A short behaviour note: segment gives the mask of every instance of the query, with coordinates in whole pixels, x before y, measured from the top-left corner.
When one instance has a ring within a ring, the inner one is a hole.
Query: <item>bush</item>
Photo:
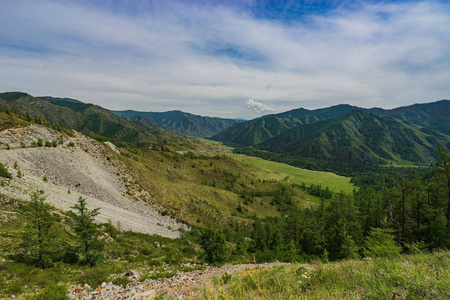
[[[12,175],[5,166],[1,162],[0,164],[0,177],[8,178],[11,179],[12,177]]]

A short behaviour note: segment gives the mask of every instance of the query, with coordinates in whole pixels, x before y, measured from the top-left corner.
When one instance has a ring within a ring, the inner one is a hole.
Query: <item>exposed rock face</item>
[[[36,143],[40,140],[44,142],[46,141],[51,142],[62,142],[67,139],[59,132],[43,126],[33,124],[26,127],[12,128],[1,131],[0,136],[0,149],[12,148],[29,147],[34,143]]]
[[[64,210],[70,210],[80,197],[86,198],[89,209],[100,207],[100,214],[95,221],[107,223],[110,219],[114,225],[120,224],[121,229],[174,238],[179,237],[178,229],[185,226],[180,224],[170,217],[161,215],[146,203],[152,202],[149,192],[142,192],[138,195],[134,195],[123,182],[124,178],[129,178],[124,169],[119,169],[118,163],[112,163],[110,157],[120,155],[104,144],[95,141],[83,135],[74,132],[72,136],[66,136],[59,132],[39,125],[33,125],[22,128],[4,130],[0,132],[0,162],[7,165],[14,178],[4,186],[0,186],[0,192],[10,197],[29,200],[31,192],[43,189],[50,204]],[[46,141],[57,141],[56,145],[49,147],[29,147],[39,139]],[[21,177],[17,176],[20,169]],[[6,150],[8,144],[11,150]]]

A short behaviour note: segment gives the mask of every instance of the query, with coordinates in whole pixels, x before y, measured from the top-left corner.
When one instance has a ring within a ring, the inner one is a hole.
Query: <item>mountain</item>
[[[162,137],[163,133],[155,128],[151,130],[148,127],[134,123],[112,113],[108,110],[93,104],[87,104],[77,100],[72,99],[47,97],[43,98],[38,98],[22,92],[8,92],[6,93],[0,93],[0,104],[5,106],[14,111],[27,115],[27,118],[36,117],[58,125],[67,128],[76,130],[92,136],[103,136],[115,141],[129,143],[155,143],[168,137]]]
[[[450,134],[450,100],[442,100],[437,102],[422,104],[415,104],[410,106],[402,107],[390,110],[386,110],[379,108],[365,109],[348,105],[340,105],[314,110],[309,110],[302,108],[289,111],[277,114],[268,115],[242,123],[236,124],[213,136],[211,139],[235,145],[247,146],[256,145],[298,126],[338,117],[355,109],[367,111],[377,115],[395,118],[405,122],[429,128],[445,134]]]
[[[286,132],[295,127],[316,122],[320,120],[324,120],[334,118],[355,109],[355,107],[348,105],[338,105],[332,107],[314,110],[309,110],[302,108],[296,109],[278,114],[267,115],[262,117],[245,122],[236,124],[211,137],[211,139],[231,144],[248,146],[255,145]]]
[[[299,126],[285,133],[257,145],[258,148],[295,157],[309,158],[321,161],[326,161],[337,164],[381,163],[386,160],[395,161],[404,161],[425,163],[433,159],[436,145],[446,145],[450,140],[449,136],[413,125],[395,119],[380,116],[360,110],[353,110],[348,113],[337,118]]]
[[[41,96],[37,98],[47,99],[45,100],[59,101],[63,101],[77,103],[83,103],[83,102],[76,99],[70,98],[50,97],[52,96]]]
[[[450,100],[442,100],[432,103],[416,104],[409,106],[401,107],[389,110],[378,108],[369,109],[368,111],[379,115],[391,117],[401,120],[405,122],[422,126],[450,135]]]
[[[130,110],[123,111],[112,111],[116,114],[126,118],[132,121],[142,123],[140,118],[144,118],[168,130],[192,136],[201,137],[209,137],[233,125],[242,121],[234,119],[228,119],[213,117],[208,117],[196,115],[184,112],[178,110],[165,112],[142,112]]]

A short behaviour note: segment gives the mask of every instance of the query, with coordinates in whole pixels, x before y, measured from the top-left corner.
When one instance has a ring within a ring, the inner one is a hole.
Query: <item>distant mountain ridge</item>
[[[83,102],[76,99],[70,98],[64,98],[48,96],[41,96],[36,98],[40,98],[53,101],[64,101],[76,103],[83,103]]]
[[[301,108],[277,114],[268,115],[245,122],[236,124],[225,130],[211,137],[211,139],[231,144],[248,146],[252,145],[256,145],[290,130],[298,126],[313,123],[322,120],[334,118],[346,113],[356,108],[349,105],[338,105],[327,108],[315,110],[309,110]]]
[[[424,130],[420,127],[404,123],[396,119],[384,117],[360,110],[353,110],[348,113],[336,118],[299,126],[256,146],[261,149],[290,155],[350,164],[364,162],[383,162],[383,160],[420,162],[424,163],[432,160],[437,145],[444,145],[450,141],[450,137],[432,130]]]
[[[441,100],[435,102],[410,105],[387,110],[379,108],[368,109],[367,111],[380,115],[391,117],[413,124],[433,129],[440,132],[450,135],[450,100]]]
[[[93,104],[87,104],[74,99],[46,97],[40,98],[32,96],[26,93],[18,92],[8,92],[6,93],[0,93],[0,104],[5,106],[12,110],[25,114],[40,118],[59,125],[63,127],[76,130],[92,136],[103,136],[117,142],[134,143],[155,143],[168,138],[157,128],[150,129],[146,126],[134,123],[112,113],[108,110]]]
[[[145,123],[142,118],[146,119],[168,130],[177,132],[182,134],[199,137],[209,137],[229,127],[243,121],[235,119],[229,119],[214,117],[201,116],[188,113],[177,110],[164,112],[145,112],[130,110],[126,110],[124,111],[111,111],[114,113],[134,122]]]
[[[377,115],[396,118],[405,122],[421,126],[438,131],[445,134],[450,134],[450,100],[442,100],[435,102],[422,104],[418,104],[387,110],[379,108],[366,109],[344,104],[315,110],[309,110],[302,108],[281,113],[268,115],[245,122],[236,124],[225,130],[211,137],[211,139],[227,143],[233,145],[250,146],[259,144],[272,138],[284,133],[297,126],[309,124],[322,120],[333,119],[356,109],[373,113]]]

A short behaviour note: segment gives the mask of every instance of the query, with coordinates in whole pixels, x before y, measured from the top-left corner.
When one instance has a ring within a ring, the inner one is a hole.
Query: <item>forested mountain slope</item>
[[[267,115],[262,117],[245,122],[236,124],[225,130],[213,136],[211,139],[231,144],[248,146],[258,144],[283,133],[297,126],[316,122],[320,120],[324,120],[334,118],[350,111],[354,109],[354,107],[349,105],[338,105],[332,107],[321,109],[311,111],[303,108],[296,109],[278,114]]]
[[[354,110],[349,113],[334,119],[299,126],[287,132],[256,146],[261,149],[293,156],[353,164],[361,162],[381,162],[385,160],[419,162],[429,162],[435,155],[435,149],[437,145],[446,145],[450,140],[449,136],[430,130],[426,130],[418,126],[410,125],[394,119],[379,116],[359,110]]]
[[[26,119],[39,118],[66,128],[73,129],[82,132],[91,136],[102,136],[110,139],[118,143],[133,143],[137,144],[141,143],[148,144],[152,143],[158,144],[165,140],[176,140],[181,138],[161,131],[155,127],[151,128],[143,125],[134,123],[114,114],[108,110],[97,105],[84,103],[77,100],[73,100],[69,101],[64,99],[47,97],[43,98],[34,97],[28,94],[19,92],[8,92],[6,93],[0,93],[0,104],[11,110],[26,114]]]
[[[369,109],[368,111],[379,115],[392,117],[413,124],[427,127],[446,134],[450,134],[450,100],[441,100],[433,103],[415,104],[410,106],[406,106],[388,110],[377,108]]]
[[[333,119],[349,112],[355,109],[366,111],[377,115],[395,118],[405,122],[435,130],[446,134],[450,134],[450,100],[442,100],[440,101],[423,104],[418,104],[387,110],[379,108],[366,109],[344,104],[315,110],[309,110],[302,108],[289,111],[277,114],[268,115],[245,122],[236,124],[213,136],[212,139],[234,145],[249,146],[256,145],[281,134],[295,127],[302,125],[309,124],[322,120]]]
[[[126,110],[124,111],[113,111],[113,113],[124,117],[132,121],[137,121],[142,124],[142,118],[147,119],[156,124],[168,130],[174,131],[183,134],[199,137],[209,137],[241,121],[233,119],[228,119],[222,118],[201,116],[188,113],[177,110],[164,112],[143,112],[131,110]]]

